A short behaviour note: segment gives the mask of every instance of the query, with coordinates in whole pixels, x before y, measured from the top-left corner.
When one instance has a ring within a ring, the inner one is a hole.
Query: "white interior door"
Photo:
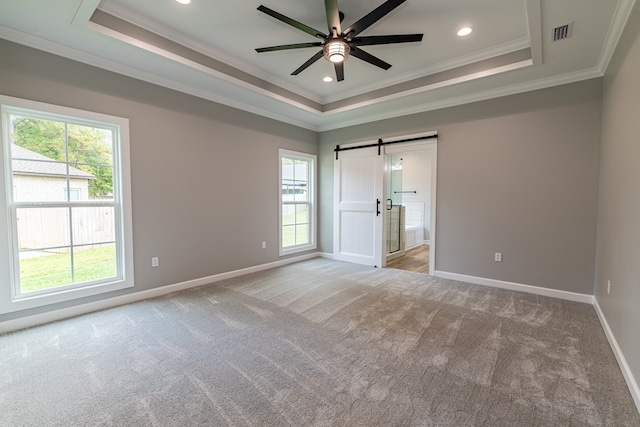
[[[371,147],[339,152],[338,160],[335,161],[334,178],[334,258],[339,260],[380,267],[383,267],[383,218],[384,200],[383,196],[384,156],[378,154],[378,147]]]

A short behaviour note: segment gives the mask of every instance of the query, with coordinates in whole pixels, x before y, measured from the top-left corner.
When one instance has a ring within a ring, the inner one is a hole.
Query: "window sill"
[[[317,249],[317,245],[313,244],[308,244],[310,245],[304,245],[287,248],[286,249],[280,248],[279,252],[279,256],[285,256],[302,252],[304,252]]]
[[[134,286],[133,280],[118,280],[118,281],[86,286],[84,287],[62,290],[58,292],[31,296],[27,295],[16,298],[11,298],[10,304],[0,304],[0,314],[4,314],[48,305],[106,293],[122,289],[130,288]]]

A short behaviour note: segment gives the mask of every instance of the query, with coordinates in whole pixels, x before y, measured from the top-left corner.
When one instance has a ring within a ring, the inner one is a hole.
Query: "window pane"
[[[88,182],[89,199],[110,200],[114,200],[113,177],[113,168],[107,166],[91,167],[91,172],[95,177],[95,179],[90,179]],[[88,167],[84,166],[82,167],[86,168]]]
[[[20,252],[19,258],[20,270],[20,293],[26,293],[46,289],[54,288],[71,284],[71,257],[68,249],[64,249],[53,251],[36,251]]]
[[[307,185],[306,183],[296,182],[295,186],[294,199],[296,201],[300,201],[304,202],[308,201],[308,190]]]
[[[68,197],[69,201],[76,201],[81,200],[81,189],[79,188],[68,188],[70,189],[65,189],[65,192],[68,193]]]
[[[11,154],[12,160],[11,164],[13,175],[13,198],[17,201],[65,201],[67,196],[65,192],[67,185],[66,177],[67,173],[65,142],[65,123],[11,115],[10,119],[12,127]]]
[[[26,158],[30,160],[50,160],[66,162],[65,135],[65,124],[61,122],[25,117],[17,115],[10,115],[10,119],[12,132],[11,137],[11,143],[27,151],[20,150],[13,157]]]
[[[308,182],[309,172],[309,162],[302,160],[294,160],[294,179],[298,181]]]
[[[283,226],[282,231],[282,245],[283,247],[287,247],[292,246],[296,244],[296,239],[295,235],[296,231],[296,226],[294,225],[290,225],[288,226]]]
[[[108,244],[104,245],[100,245],[73,247],[74,261],[74,282],[79,283],[109,278],[116,276],[116,253],[115,244]]]
[[[114,207],[80,207],[72,209],[73,240],[74,246],[96,243],[103,243],[115,241],[115,223],[114,219],[115,211]]]
[[[70,245],[69,232],[69,212],[67,208],[18,208],[16,212],[18,228],[18,244],[21,251],[27,249],[43,249]]]
[[[283,204],[282,209],[282,224],[285,225],[291,225],[295,224],[296,216],[296,205]]]
[[[88,179],[88,193],[90,199],[113,199],[113,131],[91,127],[68,124],[68,135],[70,171],[70,176]]]
[[[300,205],[295,205],[296,211],[296,216],[295,223],[299,225],[302,224],[308,224],[309,220],[309,206],[305,204],[298,204]]]
[[[69,162],[73,164],[77,163],[95,165],[113,165],[113,132],[109,130],[72,124],[68,125]]]
[[[41,160],[42,156],[12,144],[12,161],[13,199],[19,202],[42,201],[67,201],[67,165],[63,162],[58,162]]]
[[[310,243],[309,233],[309,229],[307,224],[302,224],[304,225],[296,225],[295,240],[295,244],[297,245]]]

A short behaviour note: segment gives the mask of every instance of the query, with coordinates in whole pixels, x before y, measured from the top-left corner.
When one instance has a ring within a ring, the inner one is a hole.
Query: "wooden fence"
[[[50,248],[70,245],[70,215],[72,216],[73,245],[79,245],[115,241],[114,207],[73,207],[69,214],[70,208],[26,208],[17,210],[18,238],[20,249]]]

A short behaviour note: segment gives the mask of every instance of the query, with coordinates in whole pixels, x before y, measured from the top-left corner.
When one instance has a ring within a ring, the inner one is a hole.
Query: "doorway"
[[[401,137],[382,142],[353,144],[337,147],[334,171],[334,259],[381,267],[387,266],[387,252],[393,252],[389,260],[406,254],[408,250],[429,243],[429,252],[422,251],[420,255],[428,257],[427,272],[433,276],[435,270],[436,216],[437,134],[433,132]],[[399,154],[404,154],[402,166],[423,154],[430,155],[430,171],[425,161],[412,166],[431,179],[411,178],[412,174],[402,174],[399,178],[402,185],[394,190],[389,175],[393,170],[393,159]],[[426,182],[428,186],[414,192],[414,200],[399,191],[415,191],[405,187],[417,179],[418,184]],[[390,233],[396,233],[400,240],[389,239]]]
[[[386,249],[386,267],[429,274],[431,270],[432,238],[435,222],[431,218],[435,211],[432,206],[435,202],[435,176],[433,155],[435,148],[435,143],[418,143],[409,145],[402,144],[386,150],[385,167],[385,183],[387,198],[385,223]]]

